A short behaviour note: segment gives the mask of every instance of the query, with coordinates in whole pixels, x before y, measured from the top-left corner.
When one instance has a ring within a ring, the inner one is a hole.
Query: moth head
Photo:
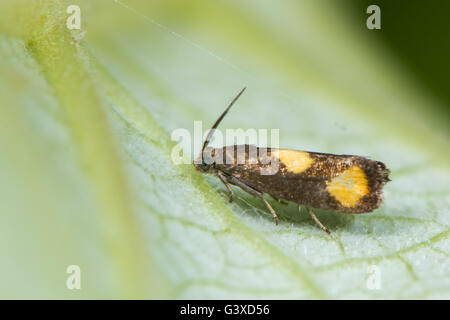
[[[215,160],[214,162],[215,149],[210,147],[206,147],[196,160],[194,161],[194,165],[195,169],[203,173],[212,173],[216,171],[215,168]]]

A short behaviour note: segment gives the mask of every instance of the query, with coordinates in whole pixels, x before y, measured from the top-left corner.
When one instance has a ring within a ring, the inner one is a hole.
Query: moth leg
[[[260,197],[264,203],[271,213],[273,217],[275,225],[278,225],[279,220],[278,217],[277,213],[275,211],[272,207],[263,196],[262,193]]]
[[[307,206],[306,207],[308,212],[319,227],[331,237],[331,233],[330,232],[320,221],[314,213],[312,208]],[[301,205],[299,205],[299,210],[301,210]]]
[[[219,170],[216,174],[217,176],[225,186],[229,192],[229,203],[232,203],[234,194],[232,190],[227,181],[226,175],[225,177]]]
[[[271,213],[274,219],[275,225],[278,225],[279,220],[277,214],[270,204],[267,202],[262,193],[245,184],[236,178],[231,176],[227,177],[228,182],[235,185],[239,187],[250,194],[260,198],[264,203]]]
[[[271,197],[279,203],[283,205],[288,205],[288,204],[287,202],[272,195],[270,195]]]

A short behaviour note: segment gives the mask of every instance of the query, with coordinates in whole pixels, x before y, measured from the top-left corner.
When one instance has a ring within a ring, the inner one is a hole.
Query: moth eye
[[[205,171],[208,171],[210,167],[210,165],[205,163],[202,163],[201,165],[201,169]]]

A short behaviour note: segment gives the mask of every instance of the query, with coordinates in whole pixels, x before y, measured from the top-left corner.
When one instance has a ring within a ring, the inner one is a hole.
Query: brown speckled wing
[[[382,201],[382,188],[388,180],[389,171],[383,163],[362,157],[350,155],[339,155],[282,149],[263,149],[247,145],[222,147],[224,164],[216,164],[216,168],[226,174],[234,177],[252,188],[280,199],[284,199],[315,208],[348,213],[360,213],[369,212],[379,207]],[[273,162],[267,164],[268,160],[278,161],[278,169],[270,175],[262,174],[261,169],[268,171]],[[257,157],[262,154],[266,154],[266,157]]]

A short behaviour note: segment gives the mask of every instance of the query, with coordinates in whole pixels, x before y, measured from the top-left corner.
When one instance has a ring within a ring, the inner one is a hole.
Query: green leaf
[[[427,106],[438,104],[380,44],[366,37],[352,19],[331,2],[289,2],[264,6],[254,1],[239,2],[211,1],[101,1],[21,1],[0,8],[20,18],[23,24],[0,23],[0,112],[0,211],[0,240],[3,256],[0,268],[1,297],[15,298],[450,298],[449,222],[450,200],[449,139],[445,119],[428,111]],[[176,143],[169,138],[173,129],[185,128],[193,132],[193,120],[203,120],[205,131],[244,84],[248,89],[222,124],[221,128],[280,128],[280,147],[367,156],[385,162],[392,171],[383,206],[372,214],[350,215],[317,210],[318,217],[333,233],[333,240],[320,230],[305,212],[299,213],[296,204],[283,205],[270,201],[282,220],[277,227],[261,202],[236,188],[234,204],[228,204],[226,190],[215,178],[202,176],[190,165],[173,165],[170,154]],[[65,8],[70,4],[78,4],[82,11],[82,30],[67,30]],[[80,265],[82,290],[67,290],[67,266]],[[370,286],[378,275],[381,288]]]

